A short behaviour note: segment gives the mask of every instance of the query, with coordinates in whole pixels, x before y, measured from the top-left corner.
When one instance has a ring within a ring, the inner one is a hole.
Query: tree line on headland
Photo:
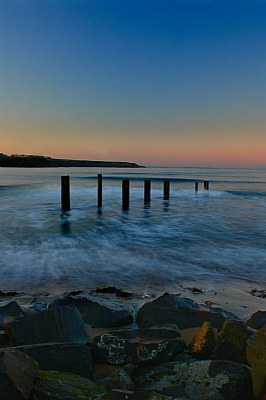
[[[143,167],[135,163],[129,162],[98,161],[86,160],[57,159],[53,158],[44,156],[36,155],[22,155],[14,154],[9,156],[2,153],[0,153],[0,167],[16,167],[27,168],[56,167],[98,167],[121,168],[136,168]]]

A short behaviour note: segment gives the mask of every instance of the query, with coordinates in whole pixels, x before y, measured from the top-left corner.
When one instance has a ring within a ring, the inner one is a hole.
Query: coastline
[[[255,312],[266,309],[266,291],[264,286],[252,283],[244,282],[243,286],[228,286],[221,284],[215,284],[212,289],[206,289],[200,285],[180,285],[178,290],[161,290],[153,291],[149,290],[137,292],[138,291],[131,291],[129,287],[124,288],[113,286],[104,286],[87,289],[80,287],[70,288],[69,286],[63,287],[53,287],[41,289],[16,291],[17,290],[6,290],[2,286],[0,289],[0,307],[7,304],[11,301],[15,301],[22,307],[27,308],[32,306],[33,301],[47,305],[42,307],[49,307],[49,304],[56,299],[71,293],[77,293],[83,296],[90,296],[96,298],[102,298],[130,308],[135,314],[142,305],[155,299],[167,292],[181,297],[190,299],[201,305],[206,305],[210,308],[220,308],[232,313],[241,320],[245,321]]]

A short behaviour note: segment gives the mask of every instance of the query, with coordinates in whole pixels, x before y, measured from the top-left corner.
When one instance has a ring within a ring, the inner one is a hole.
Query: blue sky
[[[100,159],[129,160],[144,163],[176,164],[183,163],[266,164],[266,119],[265,115],[266,93],[266,2],[261,0],[240,1],[198,0],[72,0],[40,0],[30,1],[0,0],[1,11],[0,52],[1,118],[0,127],[1,151],[9,153],[35,153],[61,157]]]

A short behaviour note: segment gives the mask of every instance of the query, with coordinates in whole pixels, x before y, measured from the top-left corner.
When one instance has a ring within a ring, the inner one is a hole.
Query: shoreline
[[[26,290],[16,291],[18,290],[6,290],[0,286],[0,307],[12,301],[16,301],[22,307],[28,308],[34,298],[36,302],[47,303],[47,306],[56,299],[68,295],[88,296],[97,299],[105,299],[130,308],[136,312],[142,305],[155,299],[165,293],[175,294],[181,297],[190,299],[201,305],[206,305],[211,308],[221,308],[236,315],[241,320],[245,321],[255,312],[266,309],[266,288],[261,285],[248,284],[244,281],[244,285],[236,287],[219,284],[215,284],[212,288],[204,288],[201,284],[195,285],[191,285],[184,284],[172,290],[163,289],[154,291],[150,290],[141,291],[137,292],[128,288],[122,288],[115,286],[102,286],[87,290],[81,287],[70,288],[52,287],[46,289]]]

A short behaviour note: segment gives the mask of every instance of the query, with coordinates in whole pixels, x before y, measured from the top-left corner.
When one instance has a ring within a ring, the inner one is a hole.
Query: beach
[[[0,290],[30,293],[61,293],[73,290],[83,290],[87,292],[109,285],[133,292],[140,296],[148,294],[158,295],[164,292],[179,293],[207,300],[232,309],[243,318],[249,313],[263,306],[263,298],[251,295],[253,290],[264,291],[266,284],[266,232],[265,228],[266,190],[266,169],[193,168],[183,167],[165,168],[121,169],[25,169],[0,169],[0,183],[1,204],[0,259],[1,267]],[[70,175],[71,185],[71,212],[67,215],[61,213],[60,194],[60,175]],[[121,182],[124,177],[130,180],[130,208],[126,212],[121,209]],[[103,208],[97,208],[97,173],[103,173]],[[143,179],[151,179],[151,201],[149,205],[143,203]],[[170,197],[168,201],[163,200],[163,183],[165,179],[170,180]],[[203,180],[210,181],[210,190],[203,190]],[[191,293],[192,286],[201,289],[200,293]],[[195,191],[194,182],[199,181],[199,191]]]

